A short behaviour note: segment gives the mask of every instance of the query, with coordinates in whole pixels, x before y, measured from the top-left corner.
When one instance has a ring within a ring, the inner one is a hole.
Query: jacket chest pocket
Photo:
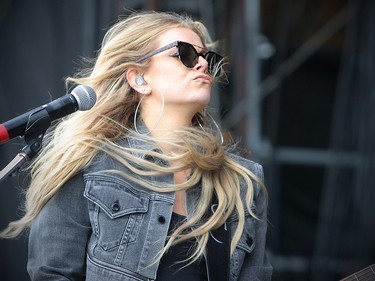
[[[98,243],[104,250],[109,251],[120,246],[120,245],[135,242],[137,238],[143,222],[145,213],[148,211],[149,199],[144,193],[140,192],[127,183],[118,179],[110,181],[103,179],[94,179],[87,182],[84,196],[91,202],[89,210],[93,231],[97,239]]]

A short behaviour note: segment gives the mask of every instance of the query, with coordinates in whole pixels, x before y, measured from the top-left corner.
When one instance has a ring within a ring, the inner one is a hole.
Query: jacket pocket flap
[[[249,233],[244,233],[241,238],[237,245],[237,248],[239,248],[243,250],[248,253],[252,252],[255,246],[255,242],[253,236]]]
[[[145,213],[148,209],[149,198],[143,193],[138,191],[125,181],[117,178],[108,178],[101,177],[97,178],[91,178],[86,181],[86,185],[84,193],[84,196],[89,200],[100,207],[111,219],[134,213]]]

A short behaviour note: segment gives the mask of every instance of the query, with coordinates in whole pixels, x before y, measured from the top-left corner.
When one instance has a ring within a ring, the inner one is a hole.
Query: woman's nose
[[[194,67],[194,69],[203,71],[204,73],[208,72],[208,63],[205,58],[201,55],[200,56],[199,54],[197,63]]]

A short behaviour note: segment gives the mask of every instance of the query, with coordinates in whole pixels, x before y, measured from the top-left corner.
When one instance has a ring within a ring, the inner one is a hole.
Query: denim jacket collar
[[[144,122],[139,120],[137,128],[138,132],[135,131],[126,136],[126,140],[128,144],[127,146],[131,149],[137,149],[141,150],[150,151],[161,152],[160,148],[157,145],[152,139],[151,136],[149,141],[144,140],[143,137],[144,136],[148,137],[149,131]],[[146,156],[147,155],[138,151],[131,150],[130,152],[135,156],[144,160]]]

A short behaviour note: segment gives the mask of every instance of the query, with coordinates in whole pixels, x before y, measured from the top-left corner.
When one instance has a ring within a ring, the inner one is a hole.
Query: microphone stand
[[[29,161],[41,150],[42,146],[42,141],[45,133],[51,124],[51,119],[46,109],[44,108],[40,108],[30,113],[28,123],[27,123],[24,135],[24,139],[27,144],[4,169],[0,171],[0,182],[2,182],[7,176],[11,175],[21,167],[25,162]]]

